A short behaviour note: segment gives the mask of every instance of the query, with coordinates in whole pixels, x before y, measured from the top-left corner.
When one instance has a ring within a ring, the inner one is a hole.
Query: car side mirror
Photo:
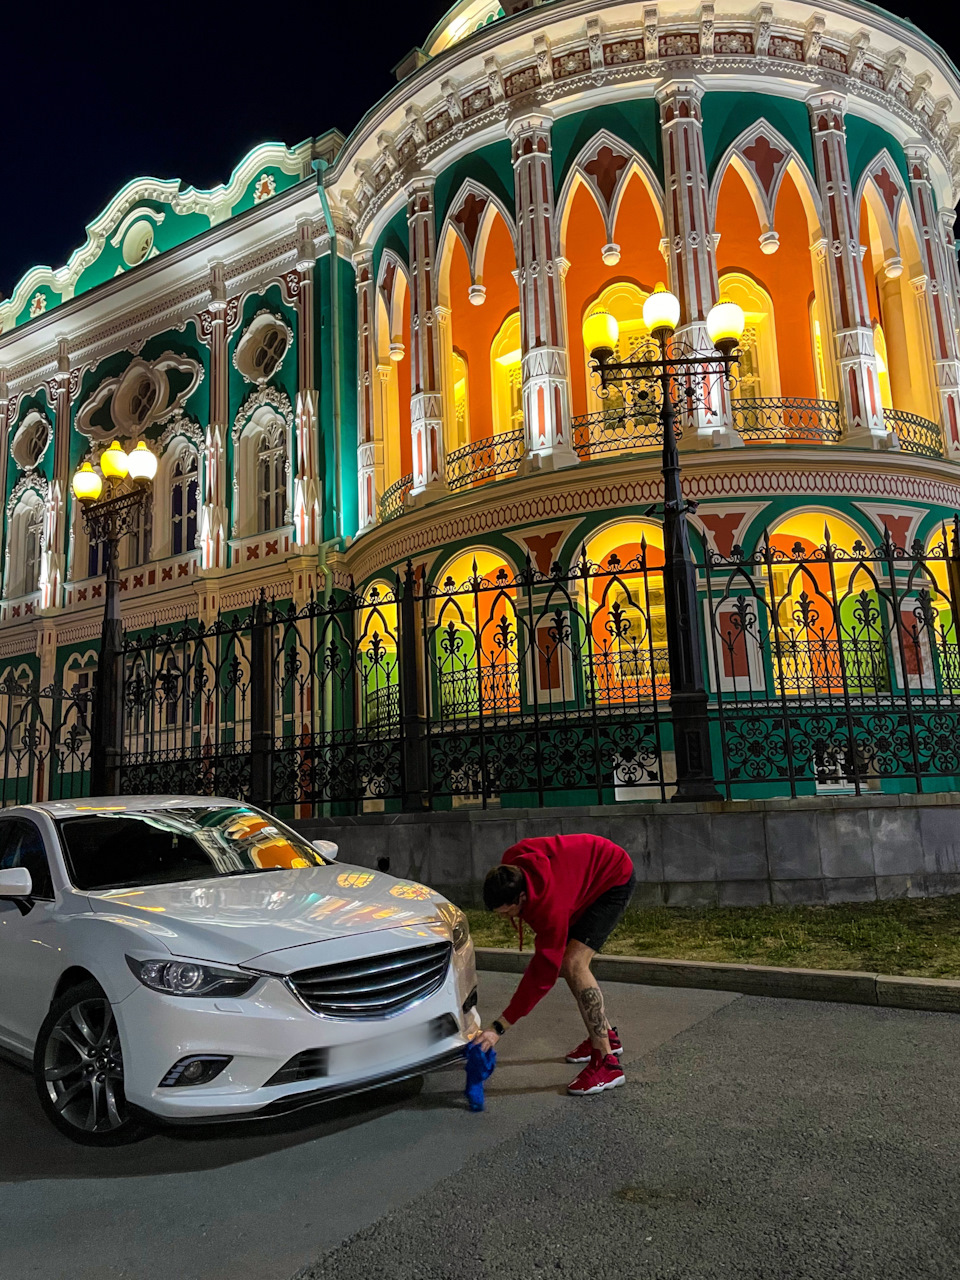
[[[331,841],[322,839],[316,839],[311,842],[312,846],[322,855],[331,860],[337,860],[339,851],[337,843]]]
[[[0,898],[22,898],[29,897],[33,894],[32,878],[28,869],[21,867],[0,869]]]

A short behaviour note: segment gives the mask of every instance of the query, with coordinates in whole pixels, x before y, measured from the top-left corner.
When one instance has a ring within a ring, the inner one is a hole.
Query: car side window
[[[35,824],[25,819],[10,819],[0,821],[0,869],[23,867],[31,873],[33,897],[53,900],[54,894],[47,853],[41,832]]]

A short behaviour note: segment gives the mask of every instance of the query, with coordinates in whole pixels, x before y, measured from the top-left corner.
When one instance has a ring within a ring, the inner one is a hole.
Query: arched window
[[[885,409],[893,409],[893,404],[886,339],[882,325],[877,321],[874,325],[874,339],[878,377],[882,404]]]
[[[260,405],[239,434],[234,481],[235,505],[234,536],[247,537],[281,528],[289,521],[291,502],[288,490],[291,419],[288,402],[284,413],[273,402]]]
[[[738,303],[745,313],[746,327],[742,341],[737,378],[731,392],[733,399],[778,398],[781,394],[776,334],[772,300],[766,290],[749,276],[738,272],[728,272],[720,277],[720,295]]]
[[[133,567],[144,564],[151,559],[153,539],[153,494],[149,491],[137,510],[132,527],[127,539],[127,567]]]
[[[257,487],[257,532],[265,532],[281,526],[284,522],[286,505],[286,453],[283,424],[274,424],[273,430],[262,432],[257,443],[256,483]]]
[[[13,598],[30,594],[38,590],[43,542],[44,507],[42,497],[36,491],[29,491],[22,496],[15,509],[10,524],[8,554],[7,597]]]
[[[515,312],[506,319],[494,339],[491,350],[494,415],[494,432],[498,434],[523,429],[524,419],[522,389],[522,353],[520,320],[519,313]]]
[[[453,390],[453,399],[456,447],[461,447],[469,443],[469,403],[467,366],[463,356],[454,350],[451,363]]]
[[[185,445],[180,448],[172,469],[170,487],[171,555],[180,555],[195,549],[197,537],[199,497],[199,460],[196,450],[189,446]]]
[[[648,295],[636,285],[628,282],[620,282],[606,288],[589,308],[589,312],[606,310],[617,320],[619,331],[618,342],[614,354],[614,360],[629,360],[635,356],[649,336],[649,332],[643,321],[643,303]],[[590,399],[590,412],[617,413],[622,406],[622,396],[614,385],[604,400],[597,393],[598,376],[591,370],[592,354],[584,349],[584,358],[586,362],[588,394]]]

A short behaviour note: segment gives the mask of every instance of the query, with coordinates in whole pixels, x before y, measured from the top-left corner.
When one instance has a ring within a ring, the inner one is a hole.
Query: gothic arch
[[[855,207],[859,210],[864,199],[876,219],[883,245],[884,256],[901,257],[901,231],[902,221],[905,217],[917,244],[918,239],[912,206],[899,171],[888,151],[884,148],[865,168],[855,192]]]
[[[613,242],[617,216],[624,193],[632,177],[639,176],[651,198],[661,230],[664,235],[664,192],[659,179],[645,158],[635,149],[607,130],[600,130],[580,151],[569,169],[556,202],[557,220],[558,254],[564,255],[569,217],[577,190],[582,184],[590,192],[601,214],[609,242]]]
[[[443,302],[447,297],[450,264],[455,238],[460,241],[466,253],[472,285],[482,282],[485,253],[493,223],[498,213],[503,219],[513,244],[515,259],[517,254],[517,236],[514,218],[501,199],[488,188],[469,177],[462,184],[450,205],[438,237],[439,296]]]
[[[821,235],[822,211],[816,183],[806,164],[793,145],[762,117],[740,134],[726,150],[716,168],[710,191],[710,220],[715,227],[720,193],[728,168],[733,167],[743,180],[756,208],[762,235],[775,232],[775,217],[777,202],[785,177],[789,173],[795,184],[805,211],[811,242]]]
[[[386,328],[386,340],[388,344],[403,328],[403,312],[405,303],[410,291],[410,278],[408,266],[394,251],[387,249],[382,254],[377,277],[376,293],[378,302],[377,349],[378,360],[384,354],[380,331],[384,321]]]

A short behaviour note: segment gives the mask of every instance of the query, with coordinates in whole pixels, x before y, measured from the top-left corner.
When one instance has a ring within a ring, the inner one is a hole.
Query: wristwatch
[[[491,1024],[493,1029],[497,1034],[499,1036],[503,1036],[506,1029],[501,1021],[497,1019],[494,1019]]]

